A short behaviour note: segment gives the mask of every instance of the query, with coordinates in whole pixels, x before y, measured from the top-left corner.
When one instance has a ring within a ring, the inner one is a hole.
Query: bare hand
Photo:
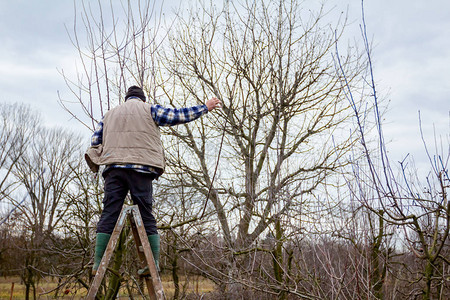
[[[210,111],[216,108],[220,108],[221,106],[221,101],[217,98],[214,97],[210,99],[206,102],[206,105],[208,109],[208,111]]]

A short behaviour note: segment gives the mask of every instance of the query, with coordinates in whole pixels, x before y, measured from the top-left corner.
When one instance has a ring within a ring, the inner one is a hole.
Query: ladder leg
[[[93,281],[87,295],[86,299],[91,300],[95,299],[97,293],[106,272],[107,267],[114,251],[120,234],[124,226],[127,214],[131,213],[130,207],[125,207],[125,205],[122,209],[108,244],[99,266]]]
[[[140,258],[149,268],[151,278],[146,278],[146,281],[151,299],[155,299],[160,300],[166,299],[165,296],[159,274],[156,266],[148,239],[146,234],[141,216],[137,205],[133,206],[132,214],[134,221],[134,227],[132,224],[132,229],[138,252]]]

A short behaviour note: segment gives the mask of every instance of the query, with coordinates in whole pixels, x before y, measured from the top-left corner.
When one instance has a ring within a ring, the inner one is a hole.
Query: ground
[[[25,287],[21,282],[20,277],[0,277],[0,299],[20,299],[25,299]],[[201,278],[197,281],[192,281],[187,287],[187,291],[191,293],[201,294],[210,292],[214,290],[214,284],[207,280]],[[40,283],[38,287],[38,298],[41,299],[53,298],[54,293],[47,293],[57,287],[57,279],[44,278]],[[60,290],[58,299],[82,299],[88,291],[80,288],[78,291],[68,288]],[[167,298],[169,299],[173,296],[174,288],[172,283],[169,277],[162,276],[163,287]],[[130,299],[126,294],[126,290],[124,289],[120,291],[118,299]],[[184,284],[182,280],[179,285]],[[11,297],[11,291],[12,293],[12,298]]]

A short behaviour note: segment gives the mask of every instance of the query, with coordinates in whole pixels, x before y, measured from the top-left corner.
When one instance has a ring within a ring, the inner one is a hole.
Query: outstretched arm
[[[159,105],[151,105],[151,111],[152,117],[156,124],[160,126],[170,126],[187,123],[192,121],[200,117],[210,111],[216,108],[220,107],[220,101],[216,98],[212,98],[205,103],[207,104],[190,107],[177,109],[173,108],[166,108]]]

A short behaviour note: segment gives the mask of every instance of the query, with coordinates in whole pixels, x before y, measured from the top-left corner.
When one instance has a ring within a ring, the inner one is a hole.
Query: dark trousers
[[[133,203],[137,204],[144,224],[147,235],[152,235],[157,234],[156,221],[152,213],[152,182],[155,177],[151,174],[138,172],[131,169],[124,169],[116,168],[108,171],[104,175],[105,181],[103,205],[103,210],[99,221],[97,225],[97,233],[104,233],[111,234],[114,228],[121,211],[127,193],[130,192]]]

